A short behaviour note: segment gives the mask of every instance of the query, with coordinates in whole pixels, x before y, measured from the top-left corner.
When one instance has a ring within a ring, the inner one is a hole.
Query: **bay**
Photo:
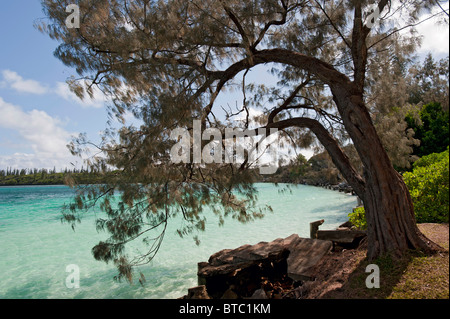
[[[100,241],[107,239],[107,234],[96,232],[94,221],[97,215],[93,214],[86,216],[73,232],[68,224],[61,223],[61,206],[70,201],[74,191],[65,186],[40,186],[0,187],[0,299],[119,299],[132,298],[171,299],[180,297],[187,293],[187,289],[197,285],[197,262],[207,261],[210,255],[225,248],[236,248],[245,244],[251,244],[287,237],[295,233],[303,237],[309,237],[309,223],[319,219],[326,219],[320,229],[332,229],[347,220],[347,215],[357,204],[357,197],[321,188],[302,185],[290,185],[291,191],[280,192],[284,185],[278,186],[260,183],[257,187],[259,192],[259,203],[271,205],[274,213],[268,213],[263,219],[245,224],[227,218],[223,226],[218,226],[218,219],[213,216],[208,217],[206,231],[197,234],[201,242],[198,247],[190,236],[181,239],[175,231],[182,226],[183,220],[172,220],[167,229],[165,238],[159,252],[152,262],[137,269],[145,275],[146,281],[142,287],[139,283],[116,282],[112,279],[117,273],[115,266],[96,261],[91,254],[92,247]],[[79,270],[79,289],[66,284],[74,264]]]

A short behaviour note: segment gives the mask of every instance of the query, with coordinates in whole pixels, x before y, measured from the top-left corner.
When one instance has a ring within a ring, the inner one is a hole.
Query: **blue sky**
[[[81,101],[70,92],[65,82],[70,75],[75,75],[75,71],[66,67],[52,55],[57,43],[33,27],[35,21],[44,17],[39,0],[17,0],[4,2],[0,11],[0,38],[2,45],[0,52],[0,170],[7,167],[20,168],[54,168],[70,167],[71,162],[81,164],[80,159],[72,157],[66,147],[72,136],[84,132],[94,139],[98,136],[99,131],[106,127],[107,113],[102,99]]]
[[[3,1],[0,13],[0,42],[3,46],[0,50],[0,170],[8,167],[17,168],[58,168],[71,167],[70,162],[82,166],[80,159],[72,157],[66,147],[72,136],[84,132],[93,140],[98,139],[99,132],[106,127],[107,113],[101,94],[94,100],[79,101],[69,90],[65,82],[70,75],[76,75],[74,70],[66,67],[52,55],[57,43],[33,27],[36,20],[44,18],[39,0],[16,0],[12,1]],[[437,59],[447,56],[449,51],[449,35],[448,26],[438,26],[430,21],[419,26],[419,31],[425,36],[420,55],[431,51]],[[229,104],[234,105],[234,101]]]

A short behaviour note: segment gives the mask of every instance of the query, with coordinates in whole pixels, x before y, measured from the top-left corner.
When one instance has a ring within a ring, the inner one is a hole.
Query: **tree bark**
[[[408,190],[401,177],[395,170],[379,138],[363,99],[363,87],[365,68],[365,56],[366,48],[364,44],[364,27],[360,25],[361,32],[354,34],[353,40],[359,42],[354,44],[354,56],[358,57],[355,72],[361,75],[353,81],[330,65],[318,59],[295,52],[283,49],[270,49],[253,52],[252,56],[237,62],[224,71],[215,73],[215,78],[219,80],[218,89],[211,101],[210,106],[214,103],[215,97],[226,82],[233,78],[240,72],[260,64],[271,63],[281,63],[300,68],[313,74],[329,85],[338,110],[342,118],[343,123],[352,140],[364,167],[364,178],[360,177],[356,170],[352,167],[348,158],[340,148],[336,140],[315,120],[303,118],[295,118],[268,124],[265,128],[276,127],[281,129],[294,126],[307,127],[312,130],[327,150],[336,166],[355,190],[359,197],[363,198],[368,226],[368,258],[373,259],[388,252],[400,257],[407,249],[415,249],[430,252],[440,250],[439,246],[427,239],[419,230],[416,224],[413,206]]]
[[[303,118],[293,118],[269,124],[267,128],[276,128],[281,129],[294,126],[301,127],[306,127],[312,130],[327,150],[336,166],[363,201],[365,209],[368,228],[368,257],[371,261],[381,255],[390,254],[396,257],[401,257],[409,248],[429,253],[440,250],[440,247],[428,239],[421,233],[416,224],[413,205],[409,192],[400,174],[395,170],[388,157],[371,122],[364,126],[363,139],[360,135],[355,144],[364,166],[364,178],[360,177],[334,138],[315,120]],[[358,116],[353,114],[351,119],[364,115],[364,111]],[[349,131],[361,131],[354,126]]]
[[[438,246],[424,236],[417,227],[415,218],[413,205],[407,188],[400,175],[394,170],[378,170],[377,168],[376,172],[366,170],[365,174],[366,180],[366,191],[363,199],[366,215],[368,235],[368,257],[370,261],[381,255],[387,254],[391,254],[396,257],[401,257],[403,253],[410,249],[419,250],[427,253],[431,253],[440,249]],[[374,165],[378,166],[382,164],[375,160]]]
[[[267,127],[277,127],[281,129],[293,126],[307,127],[312,130],[327,150],[336,166],[364,202],[368,227],[368,256],[371,260],[383,254],[392,253],[396,256],[400,256],[409,249],[416,249],[428,253],[439,250],[439,246],[428,239],[420,232],[416,224],[413,205],[409,192],[402,178],[394,168],[382,144],[363,99],[363,92],[360,85],[352,81],[328,64],[314,58],[286,50],[278,49],[257,51],[252,59],[253,65],[270,62],[275,62],[292,65],[308,71],[316,75],[329,85],[335,102],[345,127],[351,138],[364,167],[364,178],[360,177],[333,137],[317,121],[303,118],[295,118],[269,124]],[[232,67],[238,69],[239,62]]]
[[[283,50],[267,50],[257,53],[256,63],[269,60],[288,64],[308,70],[320,77],[329,84],[333,97],[346,129],[350,136],[361,160],[364,168],[364,178],[360,178],[332,136],[316,121],[309,119],[290,119],[274,123],[268,126],[283,128],[291,126],[300,126],[310,128],[325,147],[337,167],[364,202],[368,227],[368,256],[371,260],[381,255],[389,253],[400,256],[409,249],[416,249],[428,253],[439,250],[440,247],[425,237],[419,230],[416,224],[413,205],[409,192],[402,178],[394,168],[382,144],[363,99],[363,92],[358,84],[350,80],[325,63],[303,55]]]
[[[338,86],[333,89],[334,97],[346,128],[363,163],[365,188],[362,197],[365,208],[368,232],[368,257],[370,261],[381,255],[390,254],[400,258],[409,248],[429,253],[440,250],[439,246],[424,236],[417,227],[415,217],[413,203],[406,185],[401,176],[394,168],[380,140],[361,95],[348,95],[349,91]]]

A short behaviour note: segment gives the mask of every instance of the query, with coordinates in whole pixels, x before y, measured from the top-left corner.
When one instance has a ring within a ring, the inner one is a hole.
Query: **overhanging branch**
[[[319,121],[308,118],[293,118],[271,123],[261,129],[266,129],[276,128],[280,130],[292,127],[297,127],[308,128],[313,132],[327,151],[332,159],[332,161],[355,191],[360,198],[364,198],[365,186],[365,181],[356,170],[351,163],[350,159],[344,152],[336,140],[322,125]]]

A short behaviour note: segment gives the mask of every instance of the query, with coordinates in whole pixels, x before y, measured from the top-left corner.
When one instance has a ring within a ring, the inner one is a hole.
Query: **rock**
[[[292,235],[284,239],[277,239],[271,242],[261,242],[255,245],[245,245],[235,249],[226,249],[212,255],[207,263],[203,262],[198,264],[198,272],[199,284],[205,285],[209,295],[213,298],[220,298],[229,292],[231,286],[236,287],[231,291],[241,298],[247,298],[252,296],[264,280],[271,282],[287,282],[291,285],[293,281],[311,279],[312,275],[309,271],[332,247],[332,242],[314,239],[301,238],[297,235]]]
[[[234,299],[238,299],[238,295],[233,291],[231,287],[229,289],[225,291],[226,292],[222,295],[221,299],[229,299],[227,300]]]
[[[332,249],[333,245],[331,241],[315,239],[300,238],[300,239],[291,249],[290,255],[287,260],[288,268],[288,276],[295,281],[313,280],[314,278],[311,269]]]
[[[306,282],[302,285],[293,290],[295,300],[296,299],[301,299],[305,297],[311,289],[315,282],[309,281],[307,282]]]
[[[324,222],[323,218],[322,220],[320,220],[310,223],[310,238],[312,239],[316,239],[317,237],[317,232],[319,228],[319,226],[323,224]]]
[[[353,226],[353,224],[349,221],[348,221],[344,223],[339,226],[338,229],[345,228],[351,229]]]
[[[317,239],[332,241],[339,244],[353,244],[358,242],[366,236],[366,232],[358,230],[348,230],[319,230],[317,233]]]
[[[251,299],[268,299],[268,297],[266,293],[263,289],[260,289],[256,290],[250,298]]]
[[[349,246],[357,246],[362,239],[366,236],[366,232],[360,230],[352,229],[353,225],[350,221],[348,221],[342,224],[335,230],[318,230],[319,226],[323,224],[323,220],[310,223],[311,234],[311,238],[316,238],[322,240],[332,241],[333,243],[346,245]]]
[[[188,295],[184,296],[183,299],[211,299],[207,292],[206,287],[207,286],[202,285],[200,286],[188,289]]]

